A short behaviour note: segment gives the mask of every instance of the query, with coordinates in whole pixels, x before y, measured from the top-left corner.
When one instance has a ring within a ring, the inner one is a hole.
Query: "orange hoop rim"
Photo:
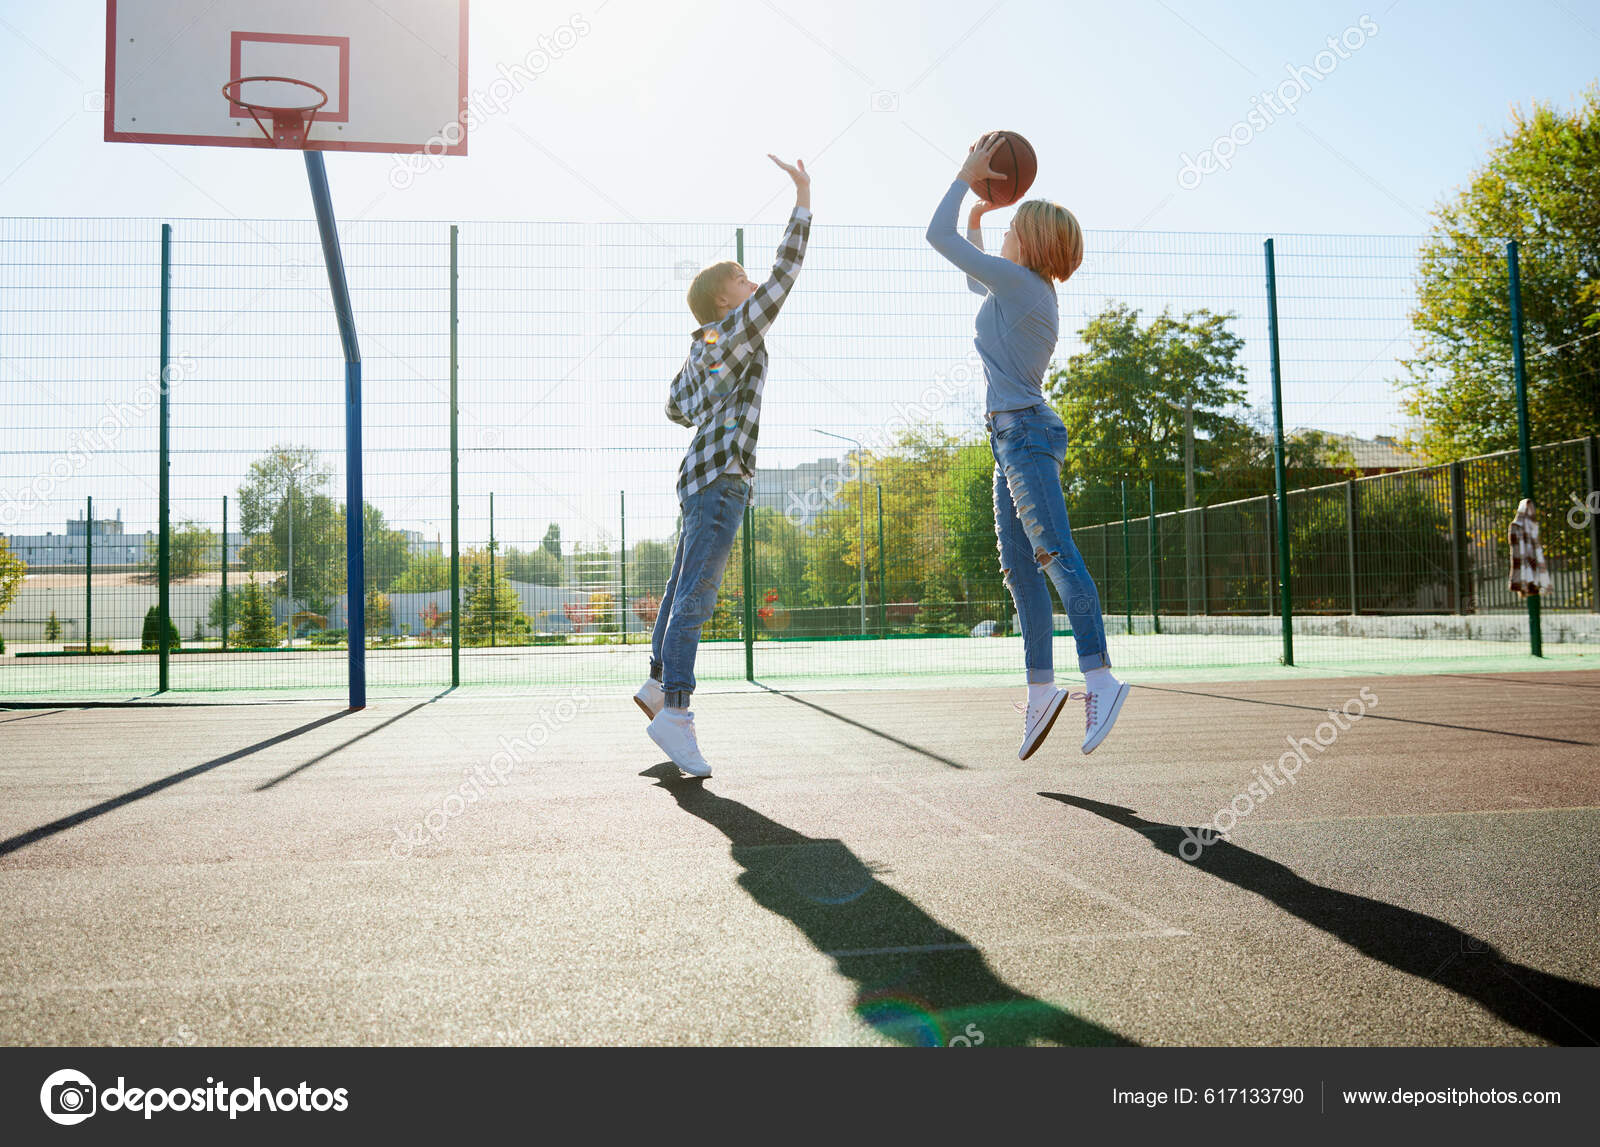
[[[316,84],[292,77],[269,75],[254,75],[235,78],[222,85],[221,92],[231,103],[245,108],[268,140],[276,143],[273,133],[262,123],[258,112],[268,113],[276,129],[279,125],[279,120],[297,116],[302,118],[298,136],[301,141],[308,135],[316,114],[329,100],[328,92]],[[239,86],[248,82],[274,82],[291,84],[309,89],[320,97],[317,102],[303,105],[271,105],[244,100],[237,92]]]

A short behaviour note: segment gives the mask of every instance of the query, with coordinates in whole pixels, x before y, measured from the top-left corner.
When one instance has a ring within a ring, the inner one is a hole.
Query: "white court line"
[[[1143,923],[1148,929],[1183,934],[1165,922],[1108,891],[1077,876],[1069,870],[1002,842],[999,838],[955,814],[940,808],[882,778],[874,776],[873,781],[921,807],[927,811],[975,836],[989,846],[1007,854],[1026,866],[1053,876],[1080,892],[1104,903]]]

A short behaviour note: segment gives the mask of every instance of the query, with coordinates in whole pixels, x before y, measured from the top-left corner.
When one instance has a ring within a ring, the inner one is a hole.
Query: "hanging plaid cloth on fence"
[[[1511,567],[1510,572],[1510,589],[1515,593],[1526,596],[1540,593],[1551,588],[1552,584],[1540,543],[1537,511],[1531,499],[1522,499],[1509,530]]]

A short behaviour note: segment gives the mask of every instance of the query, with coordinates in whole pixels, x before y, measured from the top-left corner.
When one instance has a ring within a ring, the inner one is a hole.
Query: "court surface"
[[[4,1044],[1012,1044],[1595,1044],[1600,1027],[1600,670],[1146,683],[1136,688],[1113,738],[1085,759],[1071,710],[1034,760],[1017,762],[1016,688],[745,689],[697,699],[701,742],[717,773],[706,783],[679,781],[644,734],[644,717],[616,690],[381,697],[357,714],[331,699],[0,710],[0,1036]],[[1293,784],[1272,780],[1292,738],[1306,740]],[[1226,840],[1182,830],[1208,825],[1231,803],[1237,819]],[[1327,709],[1367,710],[1338,729]]]

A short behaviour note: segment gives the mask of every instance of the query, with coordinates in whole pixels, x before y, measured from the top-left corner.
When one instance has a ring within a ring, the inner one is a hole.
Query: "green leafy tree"
[[[486,560],[483,564],[473,563],[462,593],[464,613],[460,630],[462,645],[488,645],[492,639],[498,644],[518,644],[526,642],[532,630],[531,622],[521,608],[520,599],[500,566],[496,565],[491,581]]]
[[[986,603],[991,611],[1009,609],[1010,599],[1000,568],[995,529],[993,489],[994,460],[988,442],[980,441],[962,446],[951,464],[948,486],[939,501],[939,512],[945,538],[948,575],[959,587],[960,598],[981,610]]]
[[[195,577],[205,571],[209,557],[214,553],[220,554],[218,535],[195,520],[186,520],[172,527],[169,546],[169,576],[172,581],[181,581]],[[155,578],[159,569],[159,539],[151,536],[146,542],[142,567],[147,578]]]
[[[1436,463],[1515,447],[1517,436],[1505,240],[1518,240],[1531,433],[1535,443],[1588,435],[1600,428],[1600,338],[1593,337],[1600,329],[1600,84],[1591,86],[1571,113],[1535,103],[1531,111],[1513,110],[1510,127],[1463,189],[1435,209],[1433,227],[1421,251],[1416,275],[1417,299],[1412,319],[1420,344],[1417,356],[1405,361],[1405,407],[1422,425],[1416,444]]]
[[[548,527],[540,547],[552,557],[558,560],[562,557],[561,544],[561,532],[558,523],[551,523]]]
[[[557,586],[562,585],[562,561],[542,547],[529,551],[524,551],[509,547],[504,554],[507,576],[512,580],[534,585]]]
[[[55,611],[51,610],[47,619],[44,630],[44,639],[49,642],[60,641],[62,630],[61,625]]]
[[[390,598],[386,595],[371,589],[366,596],[366,622],[368,633],[372,635],[388,634],[393,628],[393,614]]]
[[[237,623],[232,639],[235,644],[247,648],[265,648],[276,647],[283,638],[284,627],[275,624],[270,601],[266,592],[261,584],[251,579],[239,594]]]
[[[394,583],[404,575],[412,560],[409,542],[403,531],[391,527],[381,511],[369,503],[364,503],[363,528],[363,558],[365,589],[369,592],[392,589]],[[342,548],[344,540],[342,516],[339,542]],[[344,576],[342,559],[340,565],[340,578]]]
[[[23,560],[11,552],[8,541],[4,536],[0,536],[0,615],[4,614],[11,604],[24,579],[27,567]]]
[[[450,564],[448,556],[437,552],[426,552],[413,558],[407,567],[388,588],[390,593],[414,593],[443,591],[449,589]]]
[[[1153,478],[1164,503],[1181,505],[1184,479],[1185,401],[1192,403],[1197,467],[1212,474],[1213,499],[1236,496],[1213,445],[1242,430],[1236,410],[1245,399],[1246,375],[1239,357],[1244,343],[1228,326],[1236,316],[1202,309],[1175,316],[1168,310],[1146,323],[1137,308],[1115,301],[1087,322],[1079,335],[1086,347],[1047,377],[1045,391],[1068,428],[1063,490],[1075,524],[1090,524],[1120,517],[1120,482],[1143,494]],[[1270,459],[1255,464],[1270,470]]]
[[[147,612],[142,628],[141,641],[141,648],[147,650],[159,649],[161,637],[160,610],[158,606],[151,606]],[[167,649],[178,650],[181,646],[179,631],[169,616],[167,623]]]
[[[207,622],[210,627],[221,633],[238,620],[239,600],[239,592],[235,589],[219,590],[212,598],[208,607]]]

